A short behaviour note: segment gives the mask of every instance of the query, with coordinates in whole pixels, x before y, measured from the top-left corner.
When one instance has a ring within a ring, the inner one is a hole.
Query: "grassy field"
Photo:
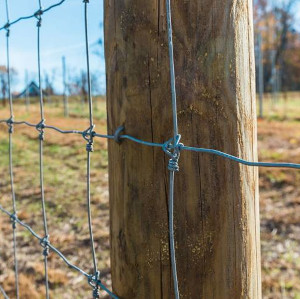
[[[47,129],[44,156],[45,178],[45,193],[51,240],[72,262],[88,272],[92,272],[92,262],[89,244],[86,207],[86,159],[85,142],[81,136],[66,136]],[[294,170],[272,169],[261,169],[260,174],[263,292],[265,298],[300,298],[300,172]],[[300,163],[300,94],[290,93],[272,102],[269,95],[264,105],[266,118],[258,122],[259,158],[265,161],[283,161]],[[38,133],[35,129],[20,125],[15,128],[13,140],[14,148],[13,152],[16,195],[19,218],[34,228],[39,234],[43,236],[39,184]],[[96,139],[92,162],[92,206],[96,248],[103,282],[110,288],[108,183],[107,166],[107,145],[105,140]],[[18,255],[21,277],[20,286],[21,298],[43,298],[44,291],[43,280],[43,267],[41,249],[37,241],[25,230],[21,228],[18,231]],[[49,258],[50,263],[49,276],[52,298],[91,298],[91,290],[84,278],[69,269],[52,253]],[[57,101],[46,102],[45,107],[47,124],[55,125],[61,128],[83,130],[89,127],[87,106],[74,99],[70,106],[70,118],[64,118],[62,108]],[[6,216],[0,213],[0,283],[11,297],[14,298],[14,280],[11,231],[11,225]],[[3,124],[0,129],[0,204],[11,211],[11,202],[8,163],[8,141],[7,126]],[[38,104],[32,104],[28,113],[23,103],[15,103],[15,120],[25,120],[36,123],[40,120]],[[96,132],[106,133],[106,123],[105,100],[97,97],[95,111]],[[0,119],[8,118],[8,108],[0,107]]]

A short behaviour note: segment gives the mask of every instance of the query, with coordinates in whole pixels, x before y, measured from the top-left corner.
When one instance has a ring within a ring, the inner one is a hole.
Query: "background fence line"
[[[173,130],[174,136],[169,140],[163,143],[158,143],[150,142],[135,138],[134,136],[122,134],[124,127],[118,128],[114,135],[105,135],[96,133],[93,118],[93,105],[91,93],[91,84],[89,54],[88,35],[88,6],[89,0],[84,0],[85,34],[88,91],[89,121],[90,127],[83,131],[73,130],[63,130],[55,126],[45,124],[43,101],[43,94],[41,82],[40,39],[40,34],[42,14],[62,4],[67,0],[63,0],[43,10],[41,4],[41,0],[39,0],[39,10],[32,15],[22,17],[12,22],[9,21],[9,13],[8,0],[6,0],[6,5],[7,23],[0,30],[7,30],[7,72],[9,87],[10,119],[1,119],[0,122],[8,125],[9,129],[9,158],[10,164],[9,171],[11,179],[11,188],[13,213],[11,213],[0,205],[0,210],[10,218],[13,224],[13,237],[15,272],[15,282],[17,299],[19,296],[16,239],[16,224],[18,224],[26,229],[38,240],[43,248],[45,271],[46,299],[49,295],[47,258],[49,250],[58,255],[69,267],[87,278],[87,280],[93,289],[93,298],[99,298],[99,288],[101,288],[109,295],[114,298],[119,298],[106,288],[100,281],[100,273],[97,267],[97,261],[94,243],[92,225],[90,183],[90,168],[91,154],[93,150],[94,139],[98,137],[113,140],[118,143],[123,140],[128,140],[141,145],[161,148],[170,158],[168,168],[170,172],[169,188],[169,231],[170,251],[175,295],[176,299],[180,299],[176,269],[175,247],[173,221],[175,172],[179,171],[179,161],[180,153],[186,151],[192,151],[204,154],[211,154],[243,165],[255,167],[275,167],[300,169],[300,164],[292,163],[272,163],[248,161],[217,150],[187,146],[180,143],[181,136],[178,132],[176,100],[176,91],[173,50],[171,9],[170,0],[166,0],[170,67],[171,90],[172,96]],[[47,129],[54,130],[63,134],[80,134],[87,142],[86,146],[87,154],[87,209],[93,268],[94,272],[89,274],[73,264],[54,246],[49,241],[44,193],[43,174],[43,150],[44,134]],[[34,124],[24,121],[15,121],[13,115],[13,107],[12,96],[10,88],[10,50],[9,45],[10,27],[16,24],[22,20],[26,20],[32,18],[37,18],[37,41],[38,63],[39,86],[40,92],[40,112],[41,120],[38,124]],[[29,225],[18,219],[14,189],[13,172],[12,137],[14,125],[24,125],[35,128],[39,133],[40,182],[42,209],[45,233],[44,237],[39,236]],[[6,296],[4,291],[0,285],[0,291]]]

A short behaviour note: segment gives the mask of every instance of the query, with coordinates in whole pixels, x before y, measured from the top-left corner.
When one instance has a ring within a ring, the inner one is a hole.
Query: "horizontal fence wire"
[[[44,187],[43,149],[44,139],[44,131],[47,126],[45,125],[42,84],[41,71],[41,59],[40,42],[42,19],[42,15],[54,8],[62,4],[67,0],[63,0],[44,9],[42,7],[42,0],[38,0],[39,9],[30,16],[21,17],[12,22],[9,19],[9,11],[8,0],[5,0],[6,10],[7,22],[0,30],[6,30],[7,44],[6,50],[7,54],[7,69],[8,85],[10,108],[10,117],[6,122],[9,127],[9,157],[11,184],[11,190],[13,205],[13,214],[6,211],[13,223],[13,241],[15,272],[15,280],[16,298],[19,298],[18,277],[18,268],[16,250],[16,222],[22,225],[26,228],[36,237],[40,240],[40,244],[43,248],[45,276],[46,299],[50,297],[49,293],[48,272],[48,261],[49,249],[56,253],[70,266],[68,260],[54,247],[50,243],[47,223]],[[39,89],[40,121],[36,126],[26,121],[14,122],[12,96],[10,86],[10,61],[9,57],[10,51],[9,47],[10,27],[24,20],[30,19],[34,17],[37,21],[37,57]],[[28,126],[33,127],[39,132],[39,157],[40,179],[40,185],[42,209],[42,213],[45,233],[43,238],[39,237],[29,226],[17,220],[17,215],[13,180],[12,149],[12,140],[13,124],[24,124]],[[88,142],[86,147],[87,151],[87,193],[88,221],[94,269],[94,275],[88,275],[88,282],[93,289],[93,298],[99,298],[99,287],[108,293],[112,298],[118,298],[113,294],[100,282],[100,273],[97,268],[97,262],[92,227],[91,209],[90,186],[90,167],[91,153],[93,150],[94,127],[93,122],[92,99],[91,94],[91,84],[88,37],[88,22],[87,7],[90,0],[84,0],[84,14],[85,20],[84,24],[85,34],[87,70],[89,110],[90,128],[80,133]],[[53,129],[63,133],[76,133],[75,129],[70,132],[64,131],[52,126],[48,126],[49,129]],[[85,272],[77,268],[83,274]],[[4,123],[1,119],[0,123]],[[102,135],[97,136],[102,138]],[[4,212],[3,208],[0,209]],[[72,268],[75,269],[74,265]]]
[[[0,27],[0,31],[6,30],[7,34],[7,62],[8,82],[10,82],[9,39],[10,27],[18,23],[23,20],[33,19],[37,19],[38,71],[39,77],[40,99],[40,111],[41,121],[36,124],[25,121],[14,121],[11,92],[9,90],[10,106],[10,118],[0,120],[0,124],[6,124],[9,128],[10,139],[9,144],[10,171],[11,177],[11,188],[13,203],[13,213],[11,213],[0,205],[0,211],[8,216],[12,220],[14,231],[14,235],[13,239],[14,245],[15,270],[16,282],[16,293],[18,299],[18,272],[16,254],[15,224],[22,226],[30,232],[32,236],[38,240],[44,249],[45,263],[45,271],[46,297],[49,298],[47,272],[47,251],[48,249],[60,257],[65,264],[71,269],[86,277],[88,282],[93,289],[93,298],[99,298],[99,288],[103,289],[111,298],[119,298],[114,294],[100,281],[100,273],[97,267],[97,263],[92,226],[90,184],[90,163],[94,140],[97,138],[102,138],[115,141],[119,143],[123,140],[127,140],[140,145],[159,148],[170,157],[168,168],[170,172],[169,189],[169,230],[170,256],[174,287],[174,292],[176,299],[180,298],[178,283],[176,266],[175,243],[173,217],[174,219],[174,197],[175,173],[179,171],[179,160],[181,152],[187,151],[216,156],[247,166],[254,167],[268,167],[300,169],[300,164],[294,163],[278,163],[249,161],[214,149],[186,146],[180,142],[181,137],[178,131],[175,70],[174,61],[174,50],[172,34],[172,28],[171,5],[170,0],[166,0],[166,10],[169,52],[170,76],[173,123],[173,137],[168,141],[161,143],[149,142],[126,134],[122,134],[124,127],[120,127],[116,130],[114,135],[100,134],[96,133],[94,129],[91,87],[88,36],[88,22],[87,7],[90,0],[83,0],[84,6],[84,20],[88,90],[89,118],[90,127],[85,130],[64,130],[55,126],[45,124],[41,83],[40,39],[41,16],[52,9],[63,4],[66,0],[59,1],[43,10],[41,0],[38,0],[39,8],[36,12],[30,15],[21,17],[11,22],[9,19],[9,11],[7,1],[6,2],[7,22],[4,26]],[[90,241],[94,273],[89,274],[69,261],[60,250],[51,244],[48,238],[48,231],[47,227],[43,180],[43,148],[44,132],[47,130],[53,130],[62,134],[74,134],[81,135],[87,142],[86,148],[87,152],[87,207]],[[18,219],[16,211],[16,204],[14,196],[13,182],[12,153],[12,139],[13,127],[23,125],[34,128],[39,132],[40,146],[40,179],[42,207],[45,237],[39,236],[29,225]],[[0,291],[5,298],[9,298],[3,289],[0,285]]]
[[[271,162],[254,162],[243,159],[226,153],[218,150],[205,148],[197,147],[186,146],[182,144],[179,144],[178,147],[180,151],[187,151],[196,152],[204,154],[208,154],[221,157],[243,165],[252,167],[275,168],[281,168],[300,169],[300,164],[296,163],[278,162],[275,163]],[[150,147],[154,147],[164,149],[168,144],[170,147],[170,141],[163,143],[158,143],[146,141],[143,140],[130,135],[121,134],[117,136],[119,140],[128,140],[133,142],[139,144]],[[49,125],[44,126],[45,129],[54,130],[62,134],[71,134],[89,136],[91,133],[86,131],[74,130],[64,130],[57,127]],[[24,125],[35,128],[39,124],[30,123],[26,121],[13,121],[10,119],[1,119],[0,123],[7,124],[12,123],[15,125]],[[94,131],[92,133],[95,137],[112,140],[116,140],[116,135],[99,134]]]
[[[11,26],[16,24],[23,20],[33,19],[37,16],[44,13],[49,11],[56,7],[60,6],[61,5],[68,0],[61,0],[61,1],[48,7],[44,9],[40,8],[39,10],[32,14],[27,16],[23,16],[11,22],[8,21],[4,26],[0,27],[0,31],[4,30],[10,27]]]
[[[96,284],[104,290],[107,294],[113,298],[118,299],[118,297],[111,292],[99,279],[96,280],[94,276],[89,274],[80,268],[71,263],[64,255],[62,252],[49,242],[48,245],[50,250],[59,256],[65,263],[69,268],[76,271],[87,278],[88,282]],[[44,238],[40,236],[28,225],[22,221],[18,219],[16,215],[11,213],[5,209],[0,205],[0,211],[2,212],[12,219],[21,226],[31,233],[32,236],[37,239],[40,243],[43,242]]]

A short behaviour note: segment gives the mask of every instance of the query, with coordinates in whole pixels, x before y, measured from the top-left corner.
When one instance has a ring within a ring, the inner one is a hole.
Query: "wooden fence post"
[[[217,149],[250,160],[257,160],[254,50],[252,16],[252,1],[212,0],[179,1],[173,0],[172,5],[177,89],[179,131],[182,135],[182,142],[187,145]],[[261,298],[258,175],[257,169],[247,167],[206,154],[183,152],[180,159],[180,170],[175,179],[175,235],[180,298],[252,298]],[[169,253],[168,228],[168,159],[161,149],[144,146],[126,140],[120,143],[109,141],[109,178],[111,229],[111,256],[113,289],[120,298],[129,299],[174,298]],[[123,1],[105,0],[105,42],[107,82],[108,133],[113,134],[119,125],[124,125],[126,133],[144,140],[163,143],[172,137],[172,119],[165,2],[161,0],[129,0]]]

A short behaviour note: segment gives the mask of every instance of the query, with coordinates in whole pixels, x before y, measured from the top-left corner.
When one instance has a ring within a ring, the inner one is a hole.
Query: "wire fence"
[[[173,123],[173,137],[164,143],[158,143],[150,142],[138,139],[133,136],[122,134],[124,127],[117,128],[114,135],[99,134],[95,132],[95,126],[93,120],[93,103],[91,93],[91,81],[89,55],[88,28],[88,8],[89,0],[83,0],[84,10],[84,20],[86,55],[86,64],[88,88],[89,122],[89,127],[85,130],[81,131],[77,130],[63,130],[55,126],[47,125],[44,118],[43,94],[41,82],[41,76],[40,39],[42,24],[42,15],[50,10],[63,4],[67,0],[63,0],[44,9],[42,7],[42,1],[38,0],[39,8],[33,15],[21,17],[14,21],[10,22],[9,15],[9,5],[8,0],[5,0],[7,23],[0,30],[6,30],[7,77],[10,113],[10,119],[0,119],[0,123],[7,124],[9,136],[9,168],[12,203],[12,212],[10,212],[0,205],[0,211],[6,215],[11,219],[13,231],[13,241],[15,284],[15,289],[16,297],[20,298],[19,286],[16,232],[17,228],[17,224],[29,231],[33,237],[37,239],[43,249],[42,253],[44,257],[44,271],[45,293],[46,298],[50,298],[48,279],[48,256],[50,251],[58,255],[65,264],[71,269],[86,277],[88,284],[93,288],[93,298],[99,298],[99,288],[106,292],[111,298],[118,298],[118,296],[112,293],[100,280],[100,272],[97,266],[97,259],[95,249],[92,225],[90,183],[90,165],[94,141],[97,138],[104,138],[119,143],[124,140],[130,141],[141,145],[160,148],[170,157],[168,167],[170,173],[169,184],[169,232],[170,256],[174,286],[174,293],[176,299],[180,298],[177,275],[176,264],[174,229],[173,218],[174,220],[174,195],[175,173],[179,171],[179,162],[180,154],[185,151],[191,151],[218,156],[247,166],[256,167],[271,167],[300,169],[300,164],[290,163],[271,163],[247,161],[220,151],[212,149],[193,147],[183,145],[180,141],[181,137],[178,129],[176,95],[176,86],[173,47],[171,9],[170,0],[166,0],[167,24],[169,50],[171,90]],[[87,143],[86,148],[87,153],[86,194],[88,220],[93,269],[93,273],[90,274],[70,262],[58,248],[51,244],[48,231],[44,189],[43,148],[46,130],[53,130],[62,134],[74,134],[81,135]],[[36,124],[25,121],[14,121],[13,106],[11,89],[10,66],[10,27],[23,20],[31,19],[32,18],[37,18],[37,44],[39,91],[40,122]],[[19,125],[25,125],[36,129],[39,134],[39,157],[41,206],[43,218],[44,234],[43,236],[38,235],[31,227],[19,219],[17,215],[17,208],[14,187],[13,162],[13,148],[12,144],[14,128]],[[0,291],[5,298],[9,298],[4,290],[0,285]]]

